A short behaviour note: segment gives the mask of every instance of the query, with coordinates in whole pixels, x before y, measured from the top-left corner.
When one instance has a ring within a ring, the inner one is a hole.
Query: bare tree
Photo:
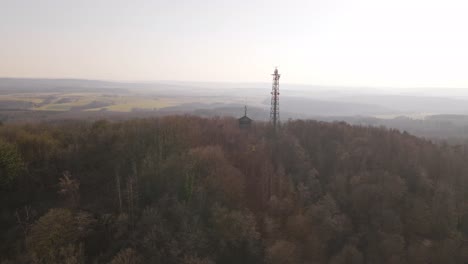
[[[58,193],[63,196],[64,196],[67,202],[70,207],[77,207],[79,204],[80,197],[79,190],[80,183],[75,178],[74,180],[70,172],[66,171],[62,174],[64,175],[59,180],[59,189]]]

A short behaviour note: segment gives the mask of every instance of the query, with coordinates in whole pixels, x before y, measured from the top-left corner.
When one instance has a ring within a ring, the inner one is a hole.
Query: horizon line
[[[67,77],[12,77],[0,76],[0,79],[14,79],[18,80],[22,79],[27,80],[58,80],[85,81],[115,82],[116,83],[129,83],[127,84],[136,83],[141,84],[148,83],[146,84],[157,83],[189,83],[228,84],[270,84],[270,82],[264,81],[205,81],[197,80],[199,81],[183,80],[123,80],[109,79],[89,78]],[[390,89],[468,89],[468,87],[440,86],[414,86],[410,87],[406,86],[385,86],[355,85],[313,84],[290,82],[283,82],[282,85],[312,86],[319,87],[330,87],[353,88],[367,88]]]

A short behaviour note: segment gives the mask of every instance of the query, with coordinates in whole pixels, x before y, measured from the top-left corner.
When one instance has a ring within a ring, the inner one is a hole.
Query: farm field
[[[88,89],[82,92],[75,90],[59,92],[44,89],[40,90],[24,89],[16,92],[11,89],[7,91],[0,89],[0,123],[23,122],[37,122],[54,120],[77,119],[91,120],[106,119],[116,119],[173,114],[185,114],[190,113],[208,116],[219,115],[237,116],[243,112],[243,105],[249,103],[244,100],[237,98],[230,98],[219,94],[202,96],[198,94],[190,93],[183,95],[170,90],[160,91],[135,91],[111,89],[104,89],[100,91],[96,89]],[[215,110],[220,108],[225,107],[224,112]]]
[[[129,112],[136,109],[149,110],[155,110],[166,107],[174,106],[192,101],[182,98],[176,98],[152,96],[140,95],[112,95],[93,93],[39,93],[37,94],[14,94],[0,95],[0,108],[42,111],[103,111],[103,110],[119,112]]]

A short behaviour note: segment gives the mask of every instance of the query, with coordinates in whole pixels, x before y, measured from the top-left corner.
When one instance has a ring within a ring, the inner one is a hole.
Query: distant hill
[[[70,118],[77,119],[94,120],[102,118],[121,119],[178,114],[193,114],[205,117],[222,116],[238,117],[243,114],[243,106],[248,104],[250,116],[255,120],[268,120],[269,116],[271,87],[269,83],[187,82],[166,81],[144,82],[123,82],[71,79],[50,79],[0,78],[0,120],[4,122],[43,121],[66,119]],[[290,119],[314,119],[330,121],[345,121],[353,124],[391,127],[429,138],[451,138],[458,142],[468,137],[467,123],[463,116],[468,114],[468,102],[465,89],[421,89],[397,91],[389,88],[318,86],[280,83],[280,116],[283,121]]]
[[[54,92],[64,92],[62,91],[71,92],[73,91],[78,92],[87,92],[106,91],[102,89],[112,89],[115,91],[124,92],[127,88],[120,83],[93,80],[71,79],[33,79],[11,78],[0,78],[0,93],[31,93]]]

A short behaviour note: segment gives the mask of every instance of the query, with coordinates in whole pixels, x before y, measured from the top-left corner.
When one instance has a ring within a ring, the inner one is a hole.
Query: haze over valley
[[[178,81],[136,82],[120,82],[72,79],[38,79],[0,78],[0,120],[5,123],[14,122],[58,120],[69,118],[97,120],[103,118],[123,119],[134,117],[151,117],[174,114],[190,114],[206,117],[222,116],[239,117],[243,114],[244,105],[248,106],[250,116],[256,121],[267,121],[269,117],[271,83],[182,82]],[[379,126],[395,128],[429,138],[446,139],[451,138],[464,139],[468,128],[468,91],[460,88],[415,88],[349,87],[301,85],[284,83],[280,86],[281,96],[280,103],[282,120],[308,118],[329,121],[345,121],[353,124]]]

